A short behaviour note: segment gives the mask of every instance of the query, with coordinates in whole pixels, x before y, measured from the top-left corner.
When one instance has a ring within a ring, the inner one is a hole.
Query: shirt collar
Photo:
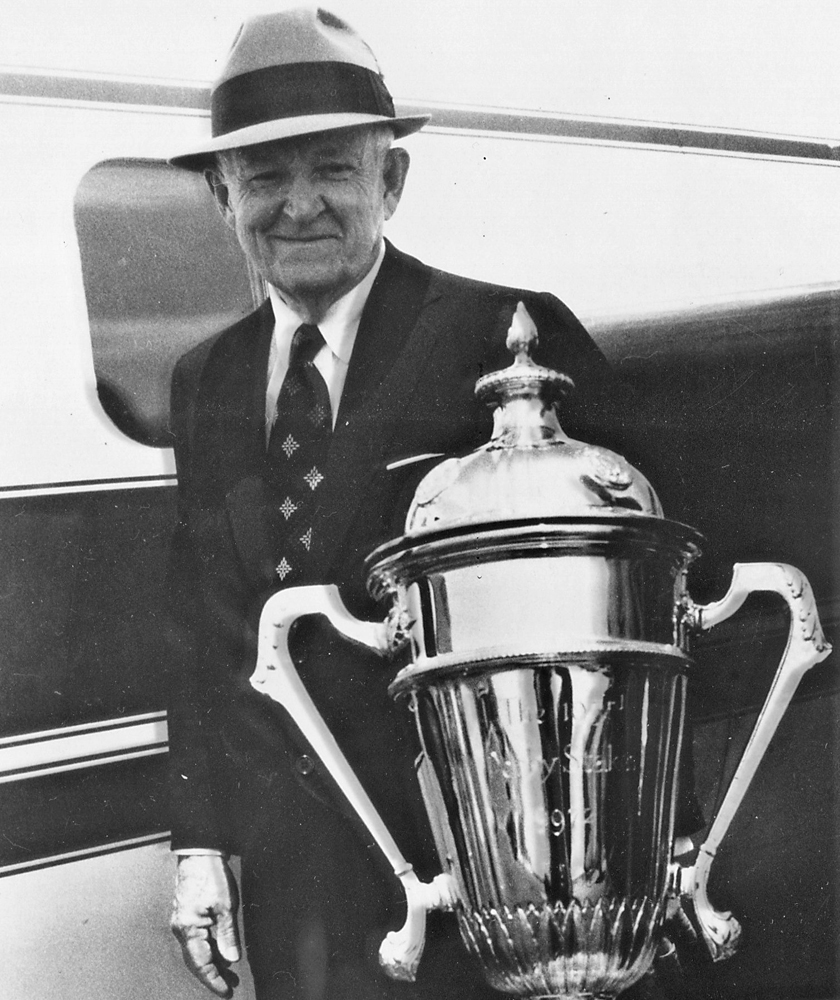
[[[318,327],[332,353],[347,365],[349,362],[362,313],[373,284],[379,272],[385,253],[385,244],[383,240],[376,260],[370,270],[360,282],[332,305],[319,323]],[[302,321],[299,315],[285,302],[276,288],[269,284],[269,293],[275,318],[275,343],[291,343],[291,337]]]

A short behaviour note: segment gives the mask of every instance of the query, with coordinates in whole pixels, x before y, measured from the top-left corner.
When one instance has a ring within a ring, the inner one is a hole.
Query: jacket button
[[[309,774],[314,770],[315,764],[312,758],[307,755],[302,755],[296,759],[296,767],[300,774],[305,776]]]

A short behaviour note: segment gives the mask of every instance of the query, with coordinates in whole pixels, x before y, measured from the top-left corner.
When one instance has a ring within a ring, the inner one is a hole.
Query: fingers
[[[236,916],[238,902],[235,882],[223,858],[210,856],[186,856],[179,859],[175,895],[170,926],[181,946],[186,965],[202,984],[218,996],[230,998],[238,981],[227,965],[240,959],[240,952]]]
[[[238,982],[235,976],[222,966],[215,949],[208,928],[189,928],[180,940],[185,963],[190,970],[203,985],[218,996],[227,999],[233,997],[233,988]]]
[[[238,930],[234,913],[229,911],[220,915],[217,919],[215,933],[216,944],[220,955],[227,962],[234,963],[240,960],[240,951]]]

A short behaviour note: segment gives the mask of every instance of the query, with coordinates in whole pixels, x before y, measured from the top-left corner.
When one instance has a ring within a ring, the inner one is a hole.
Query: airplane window
[[[169,383],[175,360],[193,345],[225,327],[250,311],[265,296],[259,279],[251,276],[234,237],[217,214],[202,178],[153,160],[121,159],[101,162],[85,175],[75,197],[75,214],[99,399],[110,418],[128,436],[150,446],[168,447]]]

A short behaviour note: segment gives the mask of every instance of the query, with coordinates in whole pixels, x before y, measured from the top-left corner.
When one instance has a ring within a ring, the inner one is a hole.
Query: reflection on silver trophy
[[[700,549],[695,530],[664,518],[655,492],[645,478],[617,454],[564,436],[555,406],[570,387],[568,378],[531,361],[536,331],[521,304],[507,338],[515,363],[478,381],[476,393],[495,409],[492,440],[465,458],[442,461],[420,483],[406,519],[405,534],[369,556],[369,588],[392,606],[386,623],[361,623],[346,612],[334,586],[282,590],[265,605],[254,686],[285,706],[344,791],[403,882],[408,900],[407,925],[383,941],[380,958],[388,975],[412,979],[423,948],[427,909],[454,909],[465,946],[479,960],[489,984],[506,993],[530,997],[615,997],[646,973],[659,946],[666,913],[685,900],[714,959],[729,955],[741,931],[733,915],[715,912],[705,895],[711,861],[803,672],[829,654],[808,583],[796,569],[780,564],[736,564],[731,589],[721,601],[700,608],[686,591],[686,571]],[[403,858],[304,690],[288,654],[287,631],[297,616],[324,613],[341,633],[385,653],[408,644],[411,662],[394,678],[390,691],[411,707],[422,751],[419,776],[443,871],[431,884],[421,883]],[[683,728],[690,639],[732,615],[756,589],[781,593],[792,610],[789,643],[754,732],[693,867],[681,869],[672,861],[677,774]]]

